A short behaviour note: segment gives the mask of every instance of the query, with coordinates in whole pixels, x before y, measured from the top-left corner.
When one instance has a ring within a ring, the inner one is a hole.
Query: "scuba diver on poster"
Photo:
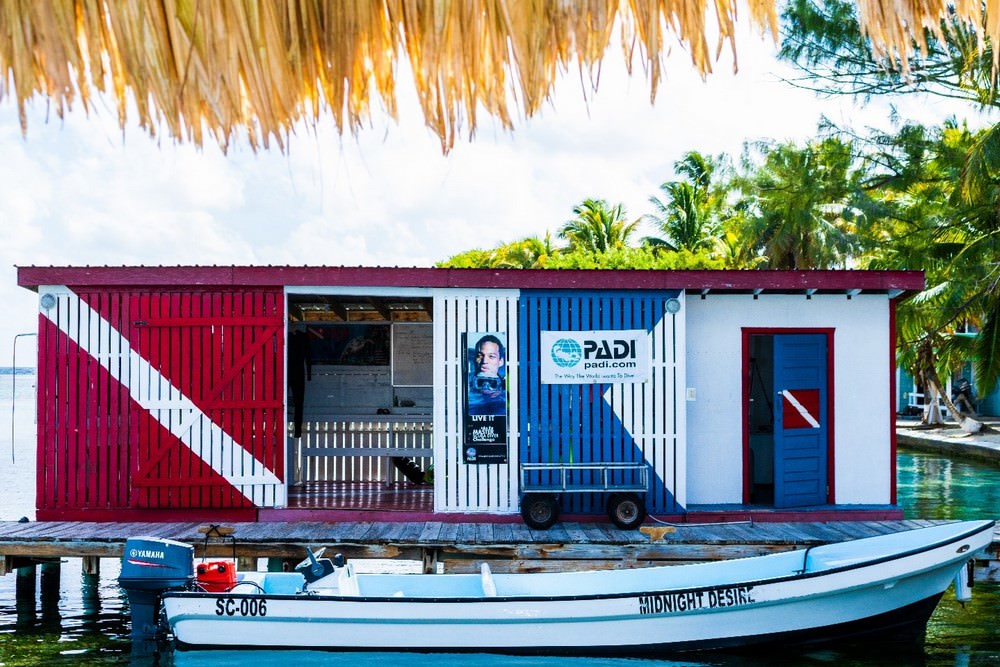
[[[505,416],[507,407],[505,368],[505,348],[499,337],[493,334],[487,334],[478,339],[474,349],[468,391],[468,415],[479,415]]]
[[[469,340],[476,340],[475,346],[468,347],[469,361],[466,367],[467,379],[464,450],[464,463],[507,463],[507,403],[505,335],[493,333],[466,334]]]

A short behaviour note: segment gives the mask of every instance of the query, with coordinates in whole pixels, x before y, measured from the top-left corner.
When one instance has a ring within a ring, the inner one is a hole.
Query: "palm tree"
[[[598,254],[617,248],[627,247],[630,239],[637,229],[639,220],[629,222],[626,218],[626,210],[620,203],[612,207],[604,200],[588,199],[573,208],[573,212],[576,217],[566,222],[558,232],[558,236],[568,241],[571,250],[583,250]]]
[[[715,243],[720,227],[718,212],[718,198],[713,196],[711,189],[716,163],[699,153],[694,151],[687,153],[684,158],[674,164],[675,172],[685,178],[681,180],[665,182],[659,186],[664,198],[653,196],[649,200],[655,209],[654,213],[645,215],[645,220],[652,224],[664,236],[660,237],[646,237],[643,243],[654,248],[663,248],[673,251],[685,249],[695,252],[709,248]]]
[[[894,136],[875,136],[873,142],[882,149],[874,155],[868,180],[880,183],[873,195],[882,212],[883,243],[868,258],[867,268],[895,269],[924,268],[929,288],[898,306],[897,323],[901,364],[922,381],[935,406],[939,395],[966,430],[975,431],[980,425],[950,401],[942,381],[972,358],[980,394],[991,390],[1000,375],[1000,229],[997,209],[1000,195],[995,175],[996,153],[1000,136],[995,127],[976,134],[952,121],[932,131],[913,125],[902,129]],[[927,415],[929,422],[941,422],[935,415]]]
[[[854,206],[857,189],[851,145],[834,138],[828,138],[800,148],[791,143],[762,145],[765,154],[763,164],[758,167],[747,164],[748,174],[740,179],[745,199],[743,204],[748,212],[742,232],[744,242],[756,248],[758,252],[767,258],[767,267],[774,269],[817,269],[842,267],[848,264],[854,248],[854,225],[861,212]]]

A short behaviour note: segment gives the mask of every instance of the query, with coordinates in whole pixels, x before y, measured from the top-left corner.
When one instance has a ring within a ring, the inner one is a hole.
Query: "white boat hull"
[[[197,647],[310,648],[356,650],[487,651],[519,653],[606,653],[619,655],[735,647],[772,642],[810,642],[867,635],[920,635],[943,592],[972,556],[992,542],[993,522],[968,522],[818,547],[811,550],[717,563],[578,573],[491,575],[485,589],[496,588],[496,597],[472,591],[478,575],[358,575],[358,594],[259,594],[246,584],[228,593],[175,592],[163,595],[168,625],[181,645]],[[372,592],[365,593],[365,577],[371,577]],[[434,596],[435,580],[441,581],[441,593]],[[421,585],[405,590],[408,580]]]

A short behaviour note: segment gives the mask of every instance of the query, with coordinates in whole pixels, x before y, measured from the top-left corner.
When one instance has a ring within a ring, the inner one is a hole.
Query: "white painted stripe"
[[[647,333],[645,342],[649,377],[643,388],[610,384],[601,396],[622,424],[626,432],[641,452],[654,477],[651,486],[659,476],[676,500],[677,489],[673,489],[666,466],[668,448],[677,435],[670,427],[660,428],[658,424],[667,424],[661,411],[669,413],[676,400],[676,379],[672,387],[666,382],[661,369],[671,364],[668,360],[657,358],[652,354],[658,338],[666,338],[672,346],[673,331],[667,325],[672,324],[674,315],[664,314]],[[637,391],[641,400],[646,400],[648,405],[640,406],[635,405]],[[616,386],[619,399],[614,401]]]
[[[793,395],[790,390],[782,390],[781,393],[803,418],[808,423],[814,428],[820,428],[820,424],[798,400]]]
[[[117,381],[127,388],[133,400],[146,410],[167,430],[257,507],[264,506],[267,491],[273,493],[275,507],[284,505],[284,485],[275,474],[249,453],[156,369],[131,348],[128,342],[111,324],[92,309],[67,287],[59,287],[59,308],[40,311],[68,337],[100,363]],[[57,312],[59,321],[52,319]],[[85,332],[81,326],[90,327]]]

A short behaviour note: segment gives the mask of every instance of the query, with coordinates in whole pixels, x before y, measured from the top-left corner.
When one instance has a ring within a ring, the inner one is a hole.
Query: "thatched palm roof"
[[[532,116],[550,95],[559,71],[578,67],[585,80],[596,82],[601,60],[614,40],[619,39],[630,67],[635,57],[643,66],[654,98],[666,53],[678,39],[700,73],[708,73],[721,48],[734,47],[737,4],[755,26],[776,35],[775,0],[581,0],[1,0],[0,5],[0,99],[15,97],[26,130],[25,101],[37,96],[47,98],[60,116],[77,100],[87,109],[96,90],[113,94],[123,126],[132,100],[140,123],[152,133],[164,125],[174,138],[202,143],[205,132],[224,147],[242,129],[253,147],[283,142],[297,121],[315,122],[329,113],[341,133],[356,131],[370,116],[375,103],[395,118],[397,77],[402,59],[407,60],[426,121],[448,151],[463,126],[472,134],[483,110],[510,127],[516,115]],[[944,0],[858,0],[864,25],[878,53],[903,66],[924,32],[911,33],[913,25],[937,29],[950,4]],[[958,0],[955,11],[975,27],[986,22],[979,1]],[[998,16],[998,0],[987,0],[988,16]],[[995,38],[997,18],[990,18],[987,33]]]

